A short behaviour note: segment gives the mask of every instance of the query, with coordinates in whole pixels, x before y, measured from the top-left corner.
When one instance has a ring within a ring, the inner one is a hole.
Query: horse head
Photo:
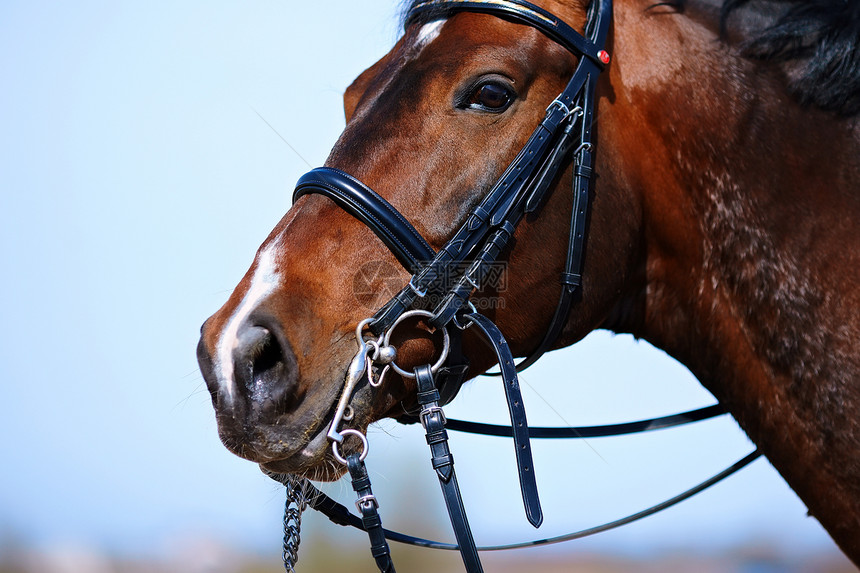
[[[851,115],[858,113],[856,72],[813,94],[797,80],[826,69],[847,69],[859,42],[842,20],[788,3],[782,17],[758,43],[748,39],[757,23],[774,15],[753,2],[733,20],[706,0],[656,4],[651,0],[618,1],[605,45],[613,59],[597,80],[592,120],[594,162],[581,287],[553,347],[570,345],[597,327],[644,337],[685,364],[722,401],[850,556],[860,556],[860,468],[843,457],[860,452],[856,416],[839,415],[860,409],[860,367],[853,350],[860,339],[856,307],[860,252],[853,226],[860,211],[858,134]],[[496,14],[459,10],[410,18],[394,49],[356,79],[343,96],[347,124],[325,164],[334,173],[344,174],[382,196],[437,252],[443,248],[520,153],[586,56],[566,47],[543,28]],[[333,480],[345,471],[334,459],[326,438],[362,331],[355,328],[410,282],[411,270],[353,214],[320,194],[302,194],[260,247],[253,264],[223,307],[205,322],[197,354],[215,406],[221,438],[230,450],[273,471]],[[566,161],[552,178],[538,208],[529,210],[500,254],[505,281],[481,286],[472,298],[506,335],[514,355],[524,356],[540,345],[555,312],[568,250],[568,231],[575,203],[576,161]],[[416,386],[410,377],[390,373],[376,386],[360,383],[351,398],[350,427],[362,432],[375,420],[402,415],[414,405]],[[434,361],[440,352],[440,336],[418,323],[398,328],[393,344],[402,370]],[[583,0],[545,0],[540,7],[587,36],[588,3]],[[786,53],[785,39],[820,25],[816,40],[842,25],[832,37],[844,50]],[[494,354],[467,328],[461,340],[472,377],[493,365]],[[800,92],[800,102],[786,90],[786,76]],[[797,56],[831,58],[824,63],[791,60]],[[834,2],[832,7],[850,13],[853,5]],[[345,452],[360,447],[355,441],[345,441]]]
[[[485,14],[460,13],[447,19],[411,24],[391,52],[356,79],[343,96],[347,125],[325,165],[350,174],[387,199],[438,251],[515,156],[573,73],[579,59],[536,29]],[[387,248],[361,223],[324,197],[309,195],[298,200],[261,246],[253,264],[226,304],[205,323],[199,349],[200,361],[215,404],[222,440],[233,452],[278,471],[303,472],[318,478],[336,478],[324,434],[342,387],[346,369],[356,351],[355,328],[411,278]],[[503,292],[496,286],[483,292],[489,314],[506,334],[514,353],[525,354],[539,343],[556,306],[572,205],[570,166],[557,179],[539,215],[522,222],[504,265]],[[635,198],[625,192],[595,196],[588,253],[589,269],[585,287],[598,295],[580,304],[559,344],[570,344],[606,319],[629,276],[637,231]],[[372,421],[404,413],[402,402],[416,391],[411,381],[395,374],[378,390],[366,386],[354,396],[356,419],[350,424],[362,430]],[[421,328],[399,333],[398,362],[404,369],[433,359],[439,341]],[[464,344],[473,376],[491,366],[493,358],[481,342],[467,335]],[[584,6],[555,6],[563,20],[584,25]]]

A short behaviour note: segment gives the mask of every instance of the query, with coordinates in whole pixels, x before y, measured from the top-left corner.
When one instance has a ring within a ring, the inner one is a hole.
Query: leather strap
[[[462,343],[462,331],[453,328],[450,334],[450,346],[448,356],[444,366],[439,369],[434,377],[440,394],[440,404],[443,406],[448,404],[456,397],[466,378],[470,362],[463,352]]]
[[[414,227],[387,201],[357,179],[337,169],[326,167],[321,167],[312,170],[301,177],[298,182],[293,194],[293,203],[306,194],[321,194],[333,200],[337,205],[369,227],[386,245],[409,272],[416,273],[435,256],[435,252]]]
[[[500,254],[512,239],[515,228],[511,221],[504,221],[488,240],[454,287],[449,290],[443,299],[436,307],[433,318],[428,322],[435,327],[444,327],[465,307],[473,289],[478,288],[484,281],[491,265],[498,260]]]
[[[529,437],[529,429],[514,360],[507,343],[498,327],[486,317],[478,313],[464,315],[464,320],[471,321],[493,348],[499,364],[510,415],[513,440],[517,463],[518,473],[527,520],[536,528],[541,525],[543,518],[537,487]]]
[[[589,198],[590,182],[593,174],[592,161],[593,100],[596,87],[597,70],[586,61],[579,66],[590,72],[583,87],[583,116],[581,122],[581,148],[574,159],[573,198],[568,247],[564,269],[560,277],[561,289],[555,312],[539,345],[523,360],[517,366],[517,371],[523,371],[537,361],[541,356],[552,348],[567,322],[575,295],[581,288]]]
[[[440,367],[434,375],[434,382],[439,394],[439,405],[444,406],[451,402],[457,395],[465,380],[469,366],[469,361],[462,352],[462,330],[453,328],[450,334],[450,346],[448,356],[444,366]],[[420,422],[420,407],[407,410],[404,405],[404,414],[395,417],[396,421],[403,424],[412,424]]]
[[[601,66],[604,65],[598,54],[603,42],[598,45],[585,38],[564,22],[551,13],[535,5],[523,0],[429,0],[413,7],[408,16],[407,24],[420,20],[428,20],[453,13],[466,11],[471,12],[487,13],[521,22],[536,28],[573,53],[584,55]]]
[[[371,489],[371,483],[364,463],[361,459],[359,453],[354,453],[347,456],[347,465],[352,481],[352,486],[358,497],[356,505],[362,515],[361,519],[362,527],[368,534],[370,540],[371,552],[381,573],[395,573],[389,547],[378,511],[378,503]]]
[[[496,551],[548,545],[583,538],[614,529],[637,521],[671,507],[711,487],[750,464],[763,455],[758,450],[754,451],[722,471],[683,492],[664,501],[619,519],[595,526],[565,534],[547,538],[501,545],[479,547],[478,551]],[[363,529],[362,521],[344,506],[317,489],[311,483],[305,486],[309,492],[308,502],[309,506],[325,515],[335,524]],[[383,529],[387,539],[400,543],[427,548],[446,550],[459,550],[459,545],[412,536],[391,530]],[[282,482],[277,474],[267,474],[277,481]]]
[[[421,406],[420,418],[426,433],[426,439],[431,451],[431,463],[437,474],[460,551],[466,570],[470,573],[483,573],[481,563],[468,521],[454,470],[454,463],[448,443],[444,414],[439,404],[439,394],[436,388],[430,366],[424,365],[414,369],[418,392],[418,401]]]
[[[464,222],[454,235],[429,263],[412,277],[409,284],[376,313],[371,328],[377,334],[386,329],[419,298],[430,292],[438,292],[440,284],[451,280],[458,264],[462,262],[496,230],[505,227],[508,234],[513,231],[506,228],[516,225],[525,213],[524,208],[531,187],[528,183],[539,176],[544,167],[544,159],[551,153],[561,124],[569,119],[565,108],[558,105],[552,105],[543,120],[535,129],[526,144],[479,204],[474,207]],[[579,91],[572,80],[564,92]],[[573,99],[577,93],[573,94],[566,99]]]
[[[716,404],[711,406],[672,415],[624,423],[593,426],[565,427],[528,427],[529,437],[533,439],[578,439],[615,436],[659,430],[712,418],[726,413],[721,404]],[[513,427],[509,426],[481,423],[448,418],[446,427],[450,430],[483,435],[502,437],[513,437]]]

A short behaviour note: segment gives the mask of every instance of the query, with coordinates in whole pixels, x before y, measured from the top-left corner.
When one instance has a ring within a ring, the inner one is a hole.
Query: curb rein
[[[565,536],[504,546],[476,548],[458,486],[446,429],[513,438],[526,519],[537,528],[543,519],[532,462],[529,438],[570,438],[630,433],[692,422],[723,413],[719,405],[664,418],[595,428],[529,428],[517,376],[551,347],[565,325],[576,290],[580,287],[589,186],[592,173],[592,128],[596,80],[610,58],[604,47],[611,18],[611,0],[592,0],[583,36],[552,14],[524,0],[433,0],[415,4],[406,17],[406,23],[427,22],[461,12],[479,12],[530,25],[580,58],[570,82],[553,102],[521,151],[455,234],[438,253],[391,204],[355,178],[334,168],[319,167],[299,178],[292,201],[308,194],[322,194],[368,226],[386,245],[412,275],[410,282],[371,318],[361,321],[356,328],[358,350],[350,365],[328,434],[335,459],[347,466],[357,498],[358,517],[298,476],[266,473],[287,486],[284,526],[284,562],[287,572],[292,572],[297,559],[301,513],[308,504],[334,522],[363,529],[369,534],[372,554],[381,573],[395,572],[386,539],[421,546],[460,551],[468,573],[482,573],[478,550],[491,550],[547,544],[582,537],[634,521],[675,504],[718,482],[758,457],[757,451],[705,482],[665,502],[614,522]],[[364,381],[377,388],[390,369],[416,381],[418,410],[397,418],[403,423],[422,423],[456,538],[456,545],[417,538],[384,529],[364,462],[368,452],[368,440],[359,430],[337,428],[354,416],[349,402],[356,387]],[[557,308],[540,345],[517,365],[499,328],[468,301],[472,292],[479,288],[525,216],[538,211],[553,181],[569,157],[574,161],[573,198],[569,242]],[[498,426],[446,419],[442,407],[453,399],[464,380],[469,364],[459,349],[463,330],[474,327],[493,348],[499,364],[512,426]],[[433,364],[422,365],[409,372],[396,365],[396,350],[390,343],[392,332],[406,319],[420,319],[444,337],[441,357]],[[348,435],[360,439],[362,451],[342,456],[339,447]],[[423,309],[432,301],[439,301],[432,312]],[[456,280],[452,289],[444,290],[450,279]]]

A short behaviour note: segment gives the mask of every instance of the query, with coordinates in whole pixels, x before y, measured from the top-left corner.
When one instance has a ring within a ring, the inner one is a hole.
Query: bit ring
[[[340,431],[340,434],[344,436],[351,435],[357,436],[361,440],[363,449],[359,457],[360,462],[366,459],[368,453],[369,447],[368,441],[365,435],[357,430],[353,429],[345,429]],[[332,451],[336,460],[345,465],[347,464],[347,460],[342,456],[338,450],[338,441],[332,441]]]
[[[383,341],[383,346],[389,346],[391,335],[397,326],[405,319],[417,316],[428,318],[432,318],[434,316],[431,312],[423,310],[412,310],[402,314],[384,334]],[[438,327],[442,330],[443,338],[443,348],[440,357],[431,367],[431,372],[436,373],[440,367],[444,364],[448,356],[450,348],[450,337],[446,327]],[[389,365],[400,375],[410,379],[415,378],[414,373],[408,372],[397,365],[393,360]]]

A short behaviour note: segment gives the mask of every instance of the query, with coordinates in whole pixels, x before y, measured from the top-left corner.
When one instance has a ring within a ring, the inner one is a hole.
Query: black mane
[[[745,5],[761,5],[766,8],[779,10],[774,22],[752,33],[742,46],[742,53],[748,57],[782,64],[788,78],[788,89],[805,105],[812,105],[847,116],[860,114],[860,0],[725,0],[722,10],[722,20],[724,27],[734,11]]]

